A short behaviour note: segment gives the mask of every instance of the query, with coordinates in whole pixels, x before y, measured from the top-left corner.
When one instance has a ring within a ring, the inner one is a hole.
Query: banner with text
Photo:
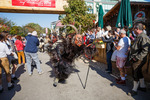
[[[23,6],[36,7],[46,7],[55,8],[55,0],[12,0],[12,5],[15,6]]]

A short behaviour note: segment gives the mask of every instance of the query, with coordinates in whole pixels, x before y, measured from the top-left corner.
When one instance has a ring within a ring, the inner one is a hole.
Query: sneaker
[[[39,75],[43,74],[45,72],[42,71],[38,73],[40,74]]]
[[[32,76],[32,73],[29,73],[29,76]]]
[[[4,89],[2,88],[0,91],[0,93],[2,93]]]
[[[117,81],[116,83],[122,85],[126,85],[126,81],[124,80],[119,80],[121,81]]]
[[[146,86],[145,88],[138,87],[138,90],[145,92],[147,92]]]
[[[137,92],[133,90],[132,91],[128,93],[128,95],[133,96],[137,95]]]
[[[10,89],[14,88],[14,85],[12,84],[9,88],[8,86],[8,90],[12,90]]]
[[[121,77],[117,78],[116,77],[116,81],[121,81]]]

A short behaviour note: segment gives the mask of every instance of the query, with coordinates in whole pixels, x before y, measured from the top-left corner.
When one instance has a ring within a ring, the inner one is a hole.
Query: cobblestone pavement
[[[149,89],[146,93],[138,91],[138,96],[132,97],[127,95],[127,92],[131,91],[132,85],[132,78],[128,76],[127,79],[127,84],[126,86],[122,86],[115,83],[115,78],[118,74],[117,70],[113,70],[113,74],[109,74],[105,73],[106,64],[105,66],[105,64],[94,61],[90,61],[86,60],[82,57],[79,59],[75,61],[75,66],[76,64],[74,71],[67,80],[63,83],[59,83],[57,87],[53,87],[53,83],[54,75],[51,67],[49,61],[49,56],[45,53],[39,53],[39,58],[42,62],[41,66],[44,72],[42,75],[38,75],[36,68],[33,69],[33,75],[29,76],[27,71],[26,66],[23,65],[19,67],[16,73],[19,78],[19,80],[14,82],[15,86],[13,90],[8,91],[7,88],[5,76],[3,73],[3,79],[4,92],[0,94],[0,100],[150,100],[150,91]]]

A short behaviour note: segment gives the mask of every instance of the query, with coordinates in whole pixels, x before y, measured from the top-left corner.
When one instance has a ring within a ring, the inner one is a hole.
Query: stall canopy
[[[130,0],[122,0],[121,2],[120,9],[118,15],[117,22],[116,23],[116,27],[124,28],[122,27],[127,26],[129,27],[127,28],[132,28],[133,24],[132,26],[132,16],[131,9]]]
[[[104,28],[103,27],[103,16],[104,14],[103,9],[101,4],[99,7],[98,20],[98,27]]]

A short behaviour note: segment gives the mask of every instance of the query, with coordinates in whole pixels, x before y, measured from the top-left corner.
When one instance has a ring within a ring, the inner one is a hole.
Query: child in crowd
[[[23,49],[24,51],[24,46],[21,39],[21,36],[17,36],[16,39],[18,40],[15,41],[15,45],[17,50],[18,58],[18,64],[21,64],[21,58],[22,56],[23,64],[25,64],[25,58],[24,53]]]

